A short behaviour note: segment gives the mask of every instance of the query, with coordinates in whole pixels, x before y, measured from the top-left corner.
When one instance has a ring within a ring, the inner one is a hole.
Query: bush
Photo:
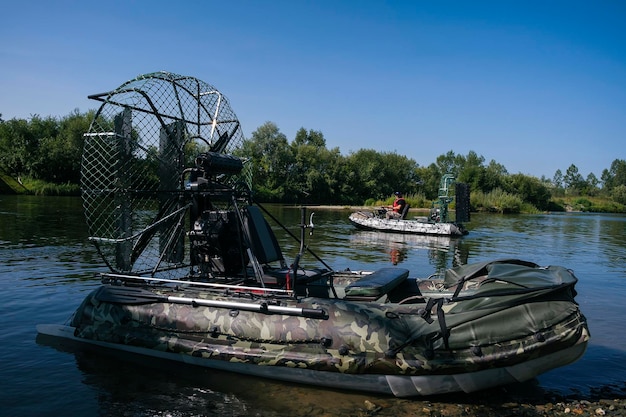
[[[377,202],[377,200],[373,198],[370,198],[366,200],[364,204],[366,206],[374,206]]]
[[[549,201],[548,205],[547,210],[553,212],[562,212],[566,211],[564,201],[561,199],[557,200],[553,200]]]
[[[28,178],[24,180],[24,185],[32,194],[42,196],[80,196],[80,186],[77,184],[67,183],[59,184],[51,183],[40,180],[36,180]]]
[[[605,213],[622,213],[626,212],[626,205],[620,203],[616,201],[608,200],[604,198],[590,197],[566,197],[551,201],[550,211],[563,211],[567,210],[588,212]]]
[[[477,211],[484,211],[502,213],[518,213],[522,212],[522,207],[531,207],[532,212],[536,212],[537,209],[533,206],[529,204],[525,206],[521,198],[516,195],[508,193],[498,188],[486,193],[478,191],[472,193],[470,203],[473,209]]]
[[[591,201],[585,198],[579,198],[573,201],[573,203],[576,210],[581,211],[591,211],[593,204]]]
[[[626,205],[626,185],[621,184],[613,188],[611,194],[612,199],[619,204]]]

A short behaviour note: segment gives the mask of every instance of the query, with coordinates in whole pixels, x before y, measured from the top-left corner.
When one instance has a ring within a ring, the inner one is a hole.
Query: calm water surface
[[[366,399],[383,404],[390,413],[405,400],[346,392],[336,392],[175,365],[160,361],[123,358],[85,352],[73,346],[37,338],[35,327],[37,323],[64,323],[88,292],[100,284],[92,275],[105,269],[96,252],[88,242],[80,199],[72,198],[0,196],[0,315],[3,319],[0,339],[0,415],[5,416],[188,416],[355,415]],[[542,264],[559,264],[573,269],[579,279],[577,300],[588,319],[592,337],[588,351],[578,363],[548,373],[529,383],[508,387],[506,392],[528,390],[585,396],[600,392],[623,395],[626,390],[626,334],[623,330],[626,313],[626,216],[579,214],[524,215],[520,216],[475,215],[469,224],[470,234],[460,239],[430,238],[357,231],[347,222],[348,211],[313,210],[316,229],[309,241],[311,249],[334,269],[374,269],[395,264],[410,269],[414,277],[425,277],[436,271],[459,264],[499,258],[520,258]],[[272,212],[297,236],[300,213],[296,208],[272,207]],[[293,260],[298,246],[277,229],[286,257]],[[462,402],[470,397],[456,395],[439,401]],[[304,261],[315,262],[313,256],[307,256]]]

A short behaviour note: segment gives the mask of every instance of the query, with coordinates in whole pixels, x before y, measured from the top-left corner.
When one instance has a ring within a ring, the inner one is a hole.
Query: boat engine
[[[184,172],[189,175],[186,188],[191,195],[190,222],[190,230],[188,234],[190,242],[190,259],[191,265],[197,266],[201,274],[223,275],[236,274],[240,273],[248,261],[246,252],[243,248],[238,216],[236,208],[224,209],[218,208],[233,201],[234,192],[233,188],[221,182],[221,178],[240,173],[243,165],[241,159],[231,155],[220,154],[212,152],[199,154],[196,160],[196,167]]]

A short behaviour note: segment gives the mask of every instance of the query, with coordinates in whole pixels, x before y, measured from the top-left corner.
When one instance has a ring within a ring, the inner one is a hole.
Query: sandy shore
[[[365,396],[351,399],[352,401],[336,401],[331,393],[323,404],[309,398],[307,394],[291,391],[291,399],[301,406],[296,410],[292,409],[286,414],[292,417],[298,416],[321,417],[363,417],[367,416],[386,417],[415,416],[444,417],[501,417],[578,416],[586,417],[595,416],[613,416],[626,417],[626,382],[620,387],[613,386],[594,390],[589,394],[563,395],[544,391],[531,382],[506,387],[502,387],[470,394],[453,394],[423,399],[405,399]]]

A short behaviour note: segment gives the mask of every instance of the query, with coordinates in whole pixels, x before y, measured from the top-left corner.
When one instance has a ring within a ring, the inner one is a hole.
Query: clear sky
[[[242,124],[246,138],[267,120],[275,123],[291,142],[300,127],[323,132],[328,148],[338,147],[344,155],[360,149],[394,152],[410,157],[423,167],[449,151],[464,155],[471,151],[504,165],[509,172],[552,178],[558,168],[564,173],[572,163],[585,178],[592,171],[598,178],[614,159],[626,159],[626,0],[494,0],[438,1],[310,0],[224,1],[99,0],[57,1],[3,0],[0,4],[0,113],[4,120],[41,116],[65,117],[76,109],[82,112],[98,108],[101,103],[86,99],[89,94],[106,92],[139,75],[162,70],[198,78],[218,88],[229,99]]]

